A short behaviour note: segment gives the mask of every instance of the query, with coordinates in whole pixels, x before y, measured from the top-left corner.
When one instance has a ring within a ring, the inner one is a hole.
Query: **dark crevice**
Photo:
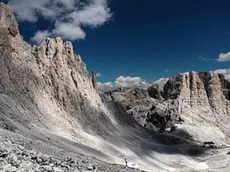
[[[209,85],[209,81],[211,78],[209,72],[200,72],[199,75],[199,77],[203,83],[206,94],[209,99],[210,96]]]
[[[74,77],[73,71],[71,71],[71,77],[74,83],[76,88],[78,88],[78,84]]]

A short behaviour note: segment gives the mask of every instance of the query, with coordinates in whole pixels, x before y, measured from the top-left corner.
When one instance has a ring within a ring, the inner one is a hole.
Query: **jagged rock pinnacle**
[[[14,37],[19,33],[18,29],[18,25],[13,13],[13,9],[12,8],[8,6],[3,3],[1,3],[0,6],[0,29],[4,29],[7,30],[10,35]]]
[[[101,130],[105,126],[107,129],[111,121],[105,117],[108,112],[104,106],[98,93],[94,88],[86,69],[86,66],[79,55],[76,55],[73,50],[73,44],[69,41],[64,41],[60,38],[48,38],[42,42],[39,46],[31,46],[24,42],[19,33],[18,25],[11,8],[4,4],[0,4],[0,75],[0,92],[4,92],[6,95],[11,94],[15,101],[20,102],[26,110],[21,110],[13,109],[11,114],[14,114],[12,116],[20,121],[34,121],[39,120],[41,124],[45,125],[52,130],[58,127],[56,125],[57,120],[60,128],[71,127],[71,125],[75,125],[79,127],[78,122],[81,121],[81,126],[87,130],[96,132],[97,130]],[[101,124],[88,125],[98,118],[98,114],[102,115],[105,123],[103,127]],[[10,101],[9,98],[5,98],[3,101]],[[72,122],[70,123],[64,118],[68,118]],[[0,101],[0,105],[5,104]]]
[[[92,71],[92,83],[95,90],[97,90],[97,80],[96,82],[97,73],[94,71]]]

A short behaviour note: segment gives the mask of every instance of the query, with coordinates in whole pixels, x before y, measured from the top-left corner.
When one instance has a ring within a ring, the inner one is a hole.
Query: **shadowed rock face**
[[[224,75],[220,74],[218,74],[218,75],[220,79],[221,84],[223,93],[225,95],[226,99],[230,100],[230,82],[229,81],[225,79]]]
[[[148,92],[149,96],[155,99],[161,100],[162,98],[162,96],[163,92],[159,90],[159,86],[155,84],[156,85],[152,85],[152,86],[148,88]]]
[[[174,78],[176,79],[169,79],[168,82],[167,81],[164,87],[164,91],[163,96],[164,99],[176,99],[178,97],[180,90],[180,88],[182,79],[183,78],[179,75]]]
[[[166,129],[169,131],[173,130],[174,126],[178,121],[179,124],[180,120],[179,117],[176,112],[177,112],[176,108],[172,102],[171,100],[170,100],[166,102],[161,102],[163,101],[159,91],[157,90],[156,85],[155,85],[146,90],[135,88],[128,89],[128,88],[114,90],[106,93],[107,96],[110,96],[113,101],[118,104],[125,109],[127,113],[131,115],[138,123],[148,129],[149,129],[163,133]],[[154,98],[150,97],[154,95]],[[159,99],[155,99],[158,98],[159,96]]]

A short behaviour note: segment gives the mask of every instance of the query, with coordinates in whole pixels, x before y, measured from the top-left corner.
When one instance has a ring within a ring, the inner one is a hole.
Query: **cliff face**
[[[18,26],[12,10],[9,6],[0,3],[0,128],[13,131],[19,135],[14,138],[5,135],[1,131],[0,139],[7,140],[16,140],[25,144],[30,148],[41,151],[46,154],[56,154],[56,156],[68,156],[71,151],[76,155],[82,157],[82,154],[97,158],[106,162],[124,164],[124,153],[129,152],[126,156],[130,164],[137,164],[143,168],[151,166],[146,166],[144,161],[137,154],[137,148],[141,153],[144,149],[133,147],[133,140],[137,140],[142,137],[147,137],[147,133],[129,116],[123,111],[119,109],[112,103],[106,99],[102,99],[93,85],[86,69],[86,65],[82,61],[79,55],[74,54],[71,42],[65,42],[60,38],[51,39],[49,37],[38,46],[31,46],[24,42],[19,33]],[[63,170],[65,171],[78,170],[87,172],[87,168],[83,167],[79,168],[75,167]],[[103,167],[100,171],[113,171],[114,169]],[[89,165],[90,162],[80,158],[78,162],[83,162]],[[29,137],[32,141],[28,145],[26,141]],[[2,168],[2,162],[0,162],[0,172]],[[116,118],[123,122],[121,125]],[[126,122],[122,119],[126,116]],[[55,148],[50,149],[49,145]],[[38,171],[48,171],[39,169]],[[66,169],[69,166],[65,165]]]
[[[219,75],[213,72],[193,72],[187,73],[180,74],[172,78],[165,84],[163,96],[166,102],[172,100],[177,110],[178,117],[184,122],[181,124],[176,124],[179,130],[175,131],[180,136],[180,128],[186,129],[185,130],[198,140],[202,140],[206,139],[213,140],[218,143],[225,142],[228,138],[230,134],[228,124],[230,121],[229,86],[229,81],[225,80],[223,75]],[[170,107],[172,104],[167,105]]]
[[[183,137],[188,138],[188,134],[195,140],[203,141],[208,140],[215,140],[216,143],[220,143],[229,142],[229,135],[230,133],[228,125],[230,121],[229,87],[229,82],[225,80],[223,75],[219,75],[213,72],[199,72],[201,73],[192,72],[190,73],[186,73],[180,74],[168,80],[164,87],[163,91],[160,90],[157,85],[153,85],[147,90],[136,89],[116,90],[110,94],[114,101],[122,105],[130,115],[132,115],[137,122],[146,128],[160,132],[170,132]],[[187,134],[183,134],[185,130]]]
[[[225,95],[226,99],[230,100],[230,82],[224,78],[224,75],[220,74],[218,74],[218,75],[220,79],[221,84],[223,93]]]
[[[165,99],[178,99],[180,108],[180,113],[185,113],[188,107],[194,109],[201,107],[205,107],[211,112],[217,114],[221,114],[228,115],[228,101],[229,103],[228,96],[228,86],[229,82],[223,78],[224,77],[213,72],[203,72],[197,73],[193,72],[191,73],[187,73],[181,74],[169,80],[166,84],[164,88],[164,95]]]
[[[79,55],[74,54],[73,47],[71,42],[64,42],[59,38],[53,39],[47,38],[41,45],[32,47],[23,41],[19,33],[18,26],[11,8],[1,3],[0,8],[0,94],[1,112],[0,117],[6,119],[14,119],[21,122],[25,125],[32,123],[36,125],[43,125],[51,130],[63,132],[71,135],[72,131],[72,127],[78,128],[82,128],[86,131],[92,132],[105,131],[112,128],[111,121],[108,117],[109,113],[103,104],[100,97],[94,88],[90,79],[87,73],[86,67]],[[13,108],[8,107],[13,105]]]

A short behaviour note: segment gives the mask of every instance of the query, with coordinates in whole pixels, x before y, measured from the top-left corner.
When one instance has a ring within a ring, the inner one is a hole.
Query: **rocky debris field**
[[[72,156],[65,156],[60,149],[60,156],[54,156],[45,154],[36,149],[32,145],[33,149],[28,148],[29,142],[33,141],[18,134],[9,132],[1,129],[0,144],[0,172],[69,172],[67,171],[74,172],[132,172],[140,172],[141,170],[130,168],[126,166],[122,165],[109,164],[98,160],[96,158],[88,157],[79,154],[74,157]],[[30,146],[37,142],[38,141],[34,141]],[[21,141],[24,140],[24,143]]]

